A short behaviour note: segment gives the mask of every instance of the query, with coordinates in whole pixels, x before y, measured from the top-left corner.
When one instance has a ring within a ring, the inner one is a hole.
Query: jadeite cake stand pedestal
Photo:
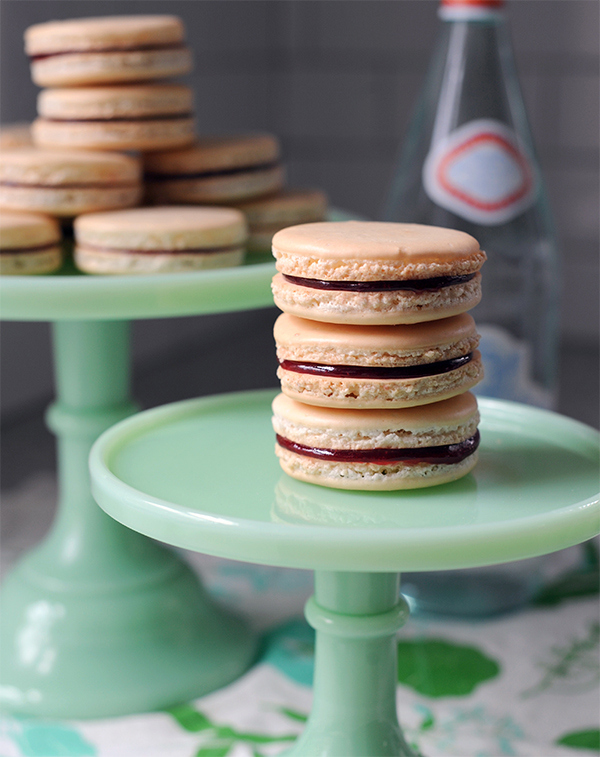
[[[176,403],[138,414],[109,429],[95,442],[90,458],[93,496],[107,513],[128,527],[171,544],[212,555],[277,566],[315,570],[315,593],[306,606],[306,618],[317,631],[313,713],[289,757],[407,757],[414,754],[405,742],[396,715],[396,632],[407,619],[407,605],[399,595],[399,572],[477,567],[536,556],[571,546],[594,536],[600,529],[598,434],[586,426],[550,412],[498,400],[480,400],[482,414],[480,460],[473,474],[451,484],[413,491],[372,493],[339,491],[299,482],[282,473],[275,455],[270,408],[273,392],[260,391],[217,396]]]
[[[88,458],[91,445],[101,432],[137,410],[130,397],[129,321],[133,319],[206,314],[269,306],[272,302],[269,285],[275,268],[273,262],[212,271],[140,277],[91,277],[65,271],[58,275],[37,277],[5,277],[0,280],[1,317],[9,320],[52,321],[57,400],[48,410],[47,423],[58,439],[59,510],[50,533],[38,547],[26,555],[7,576],[1,594],[0,703],[14,712],[51,717],[103,717],[153,709],[201,695],[234,679],[252,663],[258,640],[240,621],[213,604],[190,569],[174,552],[118,524],[99,510],[90,493]]]

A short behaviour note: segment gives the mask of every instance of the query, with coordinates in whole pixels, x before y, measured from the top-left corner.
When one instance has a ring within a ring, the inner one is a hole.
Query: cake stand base
[[[155,710],[203,695],[234,680],[248,668],[256,652],[257,639],[240,620],[215,604],[203,589],[195,573],[170,550],[128,531],[120,546],[131,559],[115,558],[117,576],[101,569],[95,580],[88,573],[83,581],[67,583],[38,570],[48,564],[43,546],[26,557],[7,577],[2,592],[1,651],[2,685],[0,689],[0,702],[4,708],[23,715],[63,718],[107,717]]]

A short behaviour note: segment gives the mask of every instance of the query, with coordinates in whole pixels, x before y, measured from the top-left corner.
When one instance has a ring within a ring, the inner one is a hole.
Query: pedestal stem
[[[51,532],[39,551],[39,558],[50,567],[54,581],[66,580],[71,587],[74,580],[85,583],[88,591],[97,583],[104,584],[111,579],[115,565],[115,555],[121,551],[123,540],[141,545],[142,539],[129,533],[102,512],[91,496],[87,461],[92,444],[102,431],[137,410],[130,398],[129,323],[124,321],[105,322],[87,321],[60,321],[53,324],[54,361],[57,399],[47,412],[47,423],[57,437],[59,498],[58,510]]]
[[[315,595],[307,602],[306,619],[317,630],[315,660],[314,699],[313,708],[306,729],[291,753],[295,757],[365,757],[414,757],[401,732],[396,713],[396,633],[406,620],[409,608],[399,594],[399,578],[398,574],[317,572],[315,579]]]

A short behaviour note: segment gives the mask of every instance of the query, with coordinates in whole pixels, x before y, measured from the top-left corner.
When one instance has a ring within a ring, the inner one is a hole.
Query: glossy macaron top
[[[61,237],[60,227],[55,219],[45,215],[35,213],[1,210],[0,215],[0,250],[17,250],[37,247],[51,244],[60,241]]]
[[[43,89],[38,95],[37,108],[39,116],[49,119],[69,120],[88,119],[119,119],[184,115],[191,113],[193,106],[193,94],[191,89],[185,85],[151,83],[153,84],[126,84],[118,86],[105,86]]]
[[[184,26],[179,18],[169,15],[124,15],[118,16],[95,17],[46,22],[31,26],[25,30],[25,51],[30,56],[49,55],[67,52],[88,52],[119,49],[129,49],[138,47],[175,44],[184,41]]]
[[[241,212],[231,208],[180,206],[138,208],[119,211],[84,214],[78,217],[74,223],[75,236],[77,244],[90,245],[103,248],[151,251],[209,249],[243,245],[247,234],[245,218]]]
[[[275,417],[300,428],[305,428],[317,431],[329,432],[333,435],[346,432],[382,432],[378,440],[379,447],[396,446],[398,442],[397,434],[388,437],[386,432],[399,430],[410,432],[403,436],[403,444],[408,447],[418,445],[409,433],[422,434],[429,432],[446,432],[450,429],[476,424],[479,419],[477,401],[472,393],[467,392],[439,402],[420,406],[396,409],[356,409],[323,407],[301,403],[283,394],[277,395],[272,404],[273,413]]]
[[[149,153],[144,157],[144,164],[147,174],[189,174],[228,170],[262,165],[278,161],[280,156],[280,144],[275,136],[268,134],[256,134],[241,136],[205,137],[198,139],[196,143],[185,149],[169,151]]]
[[[278,349],[289,359],[307,359],[311,355],[316,358],[320,355],[333,363],[350,365],[363,363],[366,355],[375,357],[378,365],[397,365],[399,358],[423,357],[430,350],[442,349],[461,342],[473,342],[475,347],[478,340],[475,323],[472,317],[466,313],[443,319],[403,325],[363,326],[329,323],[301,318],[285,313],[275,321],[274,335]]]
[[[23,185],[64,187],[70,185],[75,187],[90,185],[130,185],[139,183],[141,179],[141,168],[138,160],[125,154],[74,150],[46,150],[31,148],[23,148],[0,153],[0,183]]]
[[[273,239],[273,253],[277,260],[277,268],[284,274],[326,279],[347,278],[362,280],[376,280],[382,277],[393,279],[414,278],[429,278],[448,274],[461,275],[478,271],[486,257],[476,240],[468,234],[452,229],[414,224],[361,221],[320,222],[288,227],[278,232]]]
[[[245,213],[250,225],[263,226],[301,223],[305,221],[312,221],[317,218],[324,218],[327,210],[328,202],[327,196],[323,191],[316,189],[296,189],[286,188],[275,194],[254,200],[247,201],[237,206]]]

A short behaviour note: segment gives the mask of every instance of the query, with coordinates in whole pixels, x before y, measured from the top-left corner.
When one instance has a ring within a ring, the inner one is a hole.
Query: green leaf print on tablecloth
[[[556,741],[557,744],[578,749],[582,749],[600,752],[600,729],[590,729],[566,734]]]
[[[540,681],[532,687],[524,691],[521,696],[525,698],[532,697],[550,689],[559,690],[563,693],[587,691],[595,688],[600,680],[600,661],[598,657],[598,651],[600,640],[600,625],[597,621],[588,625],[587,632],[584,636],[572,637],[563,645],[555,645],[550,648],[545,655],[546,659],[536,663],[536,667],[541,668],[543,673]]]
[[[465,696],[471,694],[479,684],[497,676],[500,670],[500,665],[475,647],[462,645],[441,639],[418,638],[398,641],[398,681],[420,693],[433,698],[449,696]]]
[[[202,734],[204,737],[194,757],[226,757],[234,748],[236,744],[243,743],[253,746],[253,756],[258,757],[263,757],[261,753],[254,745],[291,742],[296,740],[296,734],[274,736],[267,734],[240,732],[228,726],[219,725],[213,722],[190,704],[183,704],[166,710],[177,722],[184,729],[189,732]]]

